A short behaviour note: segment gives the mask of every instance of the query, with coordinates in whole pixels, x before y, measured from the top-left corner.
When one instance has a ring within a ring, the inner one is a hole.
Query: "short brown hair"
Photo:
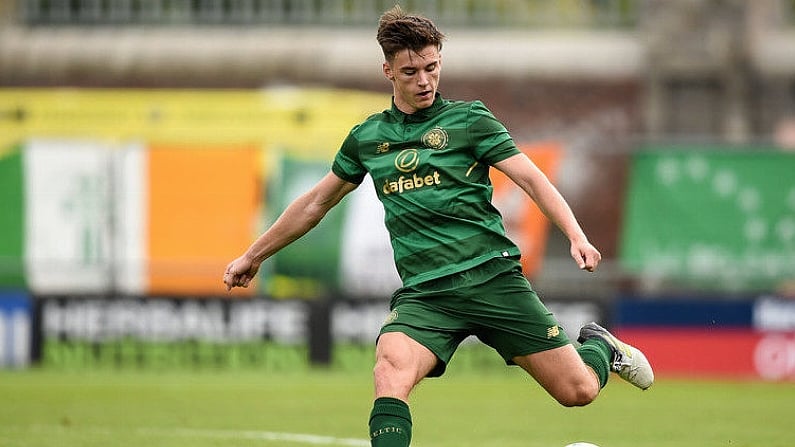
[[[431,20],[423,16],[407,14],[399,5],[395,6],[381,15],[377,35],[377,39],[388,62],[392,61],[398,52],[407,49],[417,52],[430,45],[435,45],[440,51],[445,36],[439,31]]]

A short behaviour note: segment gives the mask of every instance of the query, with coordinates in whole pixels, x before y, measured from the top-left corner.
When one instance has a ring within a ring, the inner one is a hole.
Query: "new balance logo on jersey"
[[[388,152],[390,148],[390,143],[388,142],[382,142],[377,146],[375,154],[380,154]]]
[[[556,325],[547,329],[547,338],[550,339],[558,336],[560,333],[559,327]]]

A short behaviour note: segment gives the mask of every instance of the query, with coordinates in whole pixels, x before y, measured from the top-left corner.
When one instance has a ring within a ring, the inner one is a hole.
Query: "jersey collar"
[[[442,108],[446,101],[441,96],[439,92],[436,92],[434,101],[431,106],[420,110],[412,114],[407,114],[399,110],[394,103],[394,96],[392,99],[390,114],[399,122],[403,123],[420,122],[425,121],[434,116]]]

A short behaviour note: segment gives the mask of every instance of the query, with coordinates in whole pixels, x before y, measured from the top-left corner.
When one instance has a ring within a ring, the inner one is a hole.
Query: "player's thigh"
[[[526,371],[551,395],[562,404],[567,406],[584,405],[594,400],[599,392],[599,382],[595,373],[583,361],[573,346],[569,344],[564,346],[513,358],[513,362],[520,366]]]
[[[429,349],[402,332],[387,332],[380,335],[376,347],[376,364],[374,370],[375,389],[376,397],[390,396],[406,400],[414,386],[418,383],[436,367],[438,360],[437,356]]]
[[[444,291],[435,293],[421,292],[405,293],[393,302],[393,308],[380,331],[379,340],[387,334],[395,332],[403,334],[412,342],[416,342],[434,354],[437,361],[427,376],[436,377],[443,375],[448,364],[460,343],[470,334],[469,323],[453,312],[460,300],[449,296]],[[402,352],[404,351],[390,348],[388,352]],[[425,349],[419,351],[426,353]]]

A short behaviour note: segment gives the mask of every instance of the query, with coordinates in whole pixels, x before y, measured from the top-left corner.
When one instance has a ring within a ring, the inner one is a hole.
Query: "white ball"
[[[563,447],[600,447],[596,445],[591,443],[585,442],[574,442],[576,443],[572,443],[565,446]]]

